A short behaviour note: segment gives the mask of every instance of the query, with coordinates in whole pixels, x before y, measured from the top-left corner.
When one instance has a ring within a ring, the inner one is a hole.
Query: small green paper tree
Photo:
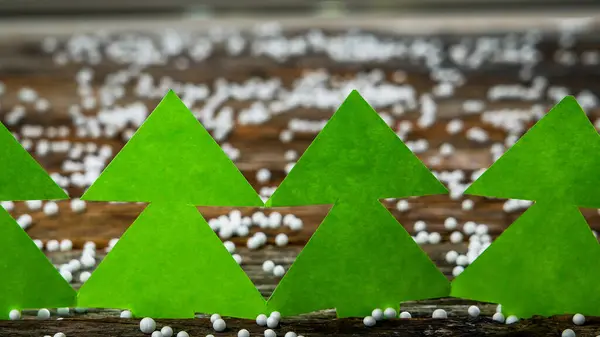
[[[76,293],[26,233],[14,220],[4,208],[0,206],[0,241],[4,242],[0,257],[0,273],[2,277],[0,283],[0,319],[8,319],[10,310],[65,307],[74,306],[76,299]],[[35,200],[68,199],[67,195],[49,176],[44,170],[21,146],[8,130],[0,122],[0,156],[2,163],[0,170],[0,200]]]
[[[359,94],[353,90],[306,151],[267,203],[268,206],[290,206],[316,204],[333,204],[332,209],[299,255],[270,298],[268,304],[269,310],[276,310],[287,316],[335,307],[338,317],[353,317],[369,315],[374,308],[399,308],[399,302],[448,296],[450,289],[449,282],[405,230],[378,200],[383,198],[417,196],[448,193],[444,187],[406,146]]]
[[[125,146],[117,155],[82,198],[88,200],[140,201],[151,203],[130,227],[80,290],[77,301],[80,306],[89,307],[131,309],[134,315],[161,318],[193,318],[196,312],[211,313],[244,318],[252,318],[264,311],[265,300],[197,210],[195,205],[214,206],[263,206],[262,200],[210,135],[171,90]]]
[[[577,206],[600,207],[600,194],[594,191],[600,183],[600,137],[597,132],[573,97],[566,97],[535,125],[508,151],[466,190],[467,194],[493,197],[535,200],[534,204],[519,218],[461,274],[453,281],[451,296],[502,304],[504,314],[526,318],[535,315],[549,316],[559,314],[578,313],[595,316],[600,315],[598,304],[600,300],[600,246]]]

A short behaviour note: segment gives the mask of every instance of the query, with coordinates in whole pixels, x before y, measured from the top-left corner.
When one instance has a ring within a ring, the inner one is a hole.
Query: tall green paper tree
[[[0,206],[0,240],[3,244],[0,256],[0,273],[2,277],[0,283],[0,319],[8,319],[10,310],[65,307],[74,306],[76,299],[76,293],[73,289],[26,233],[14,220],[4,208]],[[0,200],[6,201],[13,200],[51,200],[68,199],[67,195],[17,141],[5,126],[0,123],[0,156],[2,163],[0,167]]]
[[[266,204],[270,206],[285,206],[333,204],[332,208],[275,290],[268,302],[269,310],[276,310],[287,316],[335,307],[338,317],[368,316],[374,308],[397,308],[404,301],[449,296],[449,282],[406,231],[380,202],[381,198],[417,196],[448,193],[444,187],[357,92],[353,90],[306,151]]]
[[[465,193],[482,196],[531,200],[536,202],[520,217],[462,273],[452,283],[451,296],[502,304],[504,314],[525,318],[535,315],[549,316],[559,314],[579,313],[596,316],[600,315],[598,304],[600,300],[600,246],[577,206],[600,208],[600,193],[595,193],[595,188],[600,185],[600,136],[574,98],[566,97],[535,125],[510,149],[467,189]]]
[[[130,309],[135,316],[148,316],[156,318],[192,318],[197,313],[218,313],[225,316],[252,318],[264,311],[265,300],[197,210],[196,206],[263,206],[261,199],[224,152],[173,91],[169,91],[153,112],[82,197],[86,200],[146,202],[150,203],[119,241],[79,291],[78,305],[88,307]]]

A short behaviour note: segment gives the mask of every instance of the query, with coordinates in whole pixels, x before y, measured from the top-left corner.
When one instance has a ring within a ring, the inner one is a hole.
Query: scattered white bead
[[[177,337],[189,337],[189,334],[185,331],[179,331],[176,336]]]
[[[263,262],[262,267],[263,271],[268,273],[272,273],[275,267],[275,263],[273,261],[269,260]]]
[[[264,168],[262,168],[257,171],[256,178],[259,183],[265,183],[269,181],[271,177],[271,173],[268,169]]]
[[[289,241],[288,237],[287,235],[283,233],[279,233],[275,238],[275,242],[277,246],[282,247],[287,245]]]
[[[273,272],[274,276],[279,277],[283,277],[284,273],[285,275],[285,270],[283,266],[280,265],[276,265],[273,270]]]
[[[441,241],[441,236],[440,234],[436,232],[431,232],[433,233],[429,233],[428,238],[428,242],[431,244],[439,244]]]
[[[425,231],[427,226],[425,222],[420,220],[419,220],[415,222],[414,227],[414,231],[417,232]]]
[[[232,256],[235,261],[238,265],[241,265],[243,261],[242,257],[240,256],[242,255],[237,254],[233,254]]]
[[[506,318],[505,323],[508,324],[512,324],[518,322],[519,319],[514,315],[510,315]]]
[[[212,314],[210,318],[210,322],[213,323],[217,320],[222,318],[221,317],[219,314]]]
[[[282,317],[280,313],[281,312],[275,311],[274,311],[268,316],[271,317],[272,317],[278,320],[279,321],[280,321]]]
[[[572,319],[573,323],[576,325],[583,325],[585,322],[585,316],[581,314],[575,314]]]
[[[172,337],[174,333],[172,328],[169,326],[164,326],[160,331],[163,336],[166,337]]]
[[[256,319],[256,321],[257,325],[262,326],[267,326],[267,319],[268,319],[266,315],[264,314],[259,314]]]
[[[50,216],[55,216],[57,213],[58,215],[59,209],[57,203],[52,201],[48,201],[43,207],[43,211],[45,215]]]
[[[40,200],[27,200],[29,201],[25,201],[25,203],[29,210],[40,210],[42,207],[42,201]]]
[[[505,319],[503,314],[501,312],[497,312],[493,315],[492,319],[497,322],[502,323],[504,323]]]
[[[61,270],[60,273],[63,278],[69,283],[71,283],[73,279],[72,273],[68,270]]]
[[[562,337],[576,337],[576,333],[571,329],[566,329],[562,331],[561,336]]]
[[[64,333],[60,332],[59,332],[55,334],[54,333],[54,337],[66,337],[66,335]]]
[[[298,335],[294,332],[290,331],[288,332],[283,336],[286,337],[298,337]]]
[[[76,213],[81,213],[85,211],[86,209],[86,202],[82,200],[78,199],[73,199],[70,204],[72,211]]]
[[[469,260],[467,256],[462,254],[458,256],[456,260],[456,264],[459,266],[463,266],[463,267],[469,264]]]
[[[445,256],[446,261],[451,264],[455,263],[457,258],[459,255],[457,252],[452,250],[453,251],[448,251]]]
[[[91,274],[91,273],[87,271],[83,271],[79,276],[79,281],[82,283],[84,283],[90,278]]]
[[[38,311],[37,315],[38,319],[46,319],[50,318],[50,311],[47,309],[44,308],[39,310]]]
[[[18,310],[14,309],[9,312],[9,319],[12,320],[19,320],[21,317],[21,312]]]
[[[363,324],[368,327],[371,327],[375,325],[376,323],[376,319],[371,316],[365,316],[363,320]]]
[[[276,328],[279,324],[279,319],[276,317],[270,316],[269,318],[268,316],[266,323],[267,327],[272,328]]]
[[[447,314],[445,310],[441,309],[437,309],[433,311],[432,318],[437,319],[445,319],[447,318]]]
[[[73,245],[72,241],[67,239],[63,239],[60,243],[60,251],[66,252],[67,251],[71,251],[73,247]]]
[[[275,331],[271,329],[266,329],[264,332],[264,337],[275,337],[277,336]]]
[[[457,231],[451,233],[450,238],[451,243],[461,243],[463,240],[463,235],[461,232]]]
[[[250,337],[250,334],[248,330],[246,329],[242,329],[238,331],[237,336],[240,337]]]
[[[384,318],[388,319],[395,318],[397,315],[397,313],[395,309],[393,308],[386,308],[383,313]]]
[[[412,318],[411,314],[409,312],[405,311],[404,311],[400,313],[399,317],[402,319],[408,319]]]
[[[480,310],[477,306],[473,305],[468,308],[468,312],[469,316],[470,316],[474,318],[478,317],[480,314]]]
[[[43,249],[43,242],[41,240],[37,239],[33,240],[34,243],[39,250]]]
[[[475,222],[471,221],[467,221],[463,226],[463,232],[467,235],[471,235],[475,232],[477,225]]]
[[[382,320],[384,316],[383,310],[378,308],[374,309],[372,312],[371,318],[372,317],[377,321]]]
[[[140,325],[140,331],[145,334],[151,334],[156,328],[156,322],[151,318],[147,317],[140,320],[139,327]]]
[[[120,318],[124,318],[128,319],[133,317],[132,312],[128,310],[125,310],[120,313]]]
[[[410,206],[407,200],[399,200],[396,205],[396,208],[401,212],[405,212],[409,210],[410,208]]]
[[[462,209],[466,211],[472,210],[474,206],[474,204],[473,200],[467,199],[462,202]]]
[[[452,217],[450,217],[445,219],[444,224],[445,229],[449,230],[453,230],[457,228],[458,223],[456,219]]]
[[[16,221],[21,228],[25,230],[33,223],[33,219],[32,219],[31,215],[27,214],[22,214],[24,215],[19,216]]]
[[[213,322],[213,329],[218,332],[221,332],[225,330],[226,328],[226,322],[222,319],[220,318]]]
[[[460,266],[455,266],[452,271],[452,275],[455,277],[456,277],[461,274],[464,270],[464,267]]]
[[[151,337],[163,337],[162,333],[160,332],[162,331],[154,331],[151,333]]]

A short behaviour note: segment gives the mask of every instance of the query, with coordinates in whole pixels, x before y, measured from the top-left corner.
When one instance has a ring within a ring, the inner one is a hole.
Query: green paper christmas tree
[[[0,239],[3,243],[2,255],[0,253],[0,273],[2,277],[0,284],[0,319],[8,319],[10,310],[67,307],[75,305],[76,293],[73,289],[26,233],[14,220],[6,210],[0,206]],[[8,130],[0,122],[0,156],[2,163],[0,170],[0,200],[33,200],[68,199],[67,195],[49,176],[44,170],[21,146]]]
[[[82,198],[88,200],[143,201],[151,203],[126,232],[86,283],[80,288],[77,305],[86,307],[130,309],[135,316],[148,316],[156,318],[193,318],[196,312],[253,319],[265,309],[265,301],[251,281],[227,251],[218,237],[210,228],[195,206],[263,206],[262,200],[210,135],[171,90]]]
[[[597,173],[600,163],[600,136],[574,98],[566,97],[526,133],[522,138],[467,189],[465,193],[493,197],[527,199],[536,202],[519,218],[461,274],[452,283],[452,296],[468,299],[502,304],[504,314],[526,318],[535,315],[549,316],[559,314],[579,314],[600,316],[600,286],[597,281],[600,276],[600,246],[577,206],[600,207],[600,194],[594,191],[600,181],[600,177]]]
[[[373,309],[391,307],[397,309],[403,301],[449,296],[450,283],[406,231],[380,202],[380,198],[417,196],[448,193],[445,188],[406,146],[357,92],[353,90],[306,151],[267,203],[268,206],[290,206],[316,204],[333,204],[332,208],[273,293],[268,303],[269,310],[276,310],[285,316],[332,308],[336,309],[338,317],[359,317],[369,315]]]

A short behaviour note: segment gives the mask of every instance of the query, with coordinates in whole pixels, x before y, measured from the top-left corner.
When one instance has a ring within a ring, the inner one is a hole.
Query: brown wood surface
[[[416,319],[387,321],[366,329],[360,319],[335,320],[332,312],[324,312],[284,320],[278,334],[291,330],[306,336],[557,336],[564,328],[572,328],[581,336],[594,336],[600,333],[600,320],[590,317],[584,327],[574,327],[569,317],[537,318],[510,325],[495,323],[490,320],[496,305],[479,304],[483,317],[469,320],[465,311],[471,302],[454,299],[443,299],[404,304],[403,308],[411,312]],[[438,116],[436,124],[429,129],[412,131],[409,140],[424,138],[429,141],[430,150],[419,156],[427,163],[436,155],[438,146],[447,141],[457,149],[453,155],[429,166],[435,170],[464,170],[467,177],[475,170],[492,164],[489,144],[504,141],[505,132],[483,124],[478,115],[463,115],[461,105],[465,99],[485,99],[488,88],[497,84],[512,84],[520,81],[517,68],[485,65],[480,70],[464,71],[467,81],[451,98],[438,99]],[[0,80],[6,85],[7,91],[0,101],[0,114],[4,114],[17,104],[16,91],[23,86],[31,87],[52,103],[51,111],[42,114],[29,113],[23,123],[48,126],[68,125],[68,107],[78,102],[74,78],[81,65],[55,66],[51,57],[40,52],[39,37],[3,37],[0,41]],[[404,61],[366,64],[337,64],[322,55],[310,55],[281,63],[245,55],[233,58],[218,51],[210,59],[185,71],[176,69],[172,64],[147,70],[155,76],[168,75],[179,81],[212,83],[218,77],[241,81],[253,76],[281,78],[286,86],[305,70],[325,68],[336,76],[345,77],[375,68],[383,69],[390,78],[393,72],[400,69],[407,73],[406,82],[412,84],[419,93],[429,91],[434,84],[424,68]],[[103,248],[111,238],[119,237],[144,207],[139,204],[89,203],[86,213],[76,214],[70,210],[68,202],[59,202],[59,216],[47,217],[41,211],[29,212],[23,203],[17,203],[13,215],[28,213],[34,217],[34,223],[28,231],[32,238],[44,240],[69,238],[80,249],[85,241],[93,241]],[[443,242],[438,245],[423,245],[425,250],[449,278],[453,267],[444,262],[444,255],[449,249],[466,252],[466,243],[452,245],[448,240],[449,232],[443,228],[443,220],[450,216],[458,218],[460,224],[468,220],[488,224],[491,236],[499,235],[521,212],[506,214],[502,209],[503,201],[472,197],[476,204],[472,211],[461,210],[461,200],[452,200],[447,196],[410,198],[411,210],[401,213],[394,208],[395,202],[384,202],[403,225],[412,233],[415,220],[426,220],[429,231],[442,232]],[[278,138],[291,118],[298,117],[317,120],[328,119],[332,111],[299,109],[274,118],[265,125],[236,127],[228,141],[243,153],[236,163],[246,177],[257,189],[261,186],[255,179],[257,170],[266,166],[274,175],[268,186],[277,186],[284,177],[284,151],[295,148],[300,154],[309,144],[315,134],[296,134],[292,143],[283,145]],[[114,318],[116,311],[92,311],[60,320],[39,321],[34,319],[12,322],[0,322],[0,336],[43,336],[62,331],[68,336],[140,336],[138,321]],[[284,248],[267,247],[253,252],[244,248],[245,239],[233,238],[244,260],[243,267],[265,296],[271,293],[278,280],[262,271],[261,262],[269,259],[288,267],[327,212],[328,206],[308,206],[276,209],[283,213],[292,212],[304,221],[304,229],[290,234],[290,245]],[[567,85],[575,94],[584,89],[599,93],[598,66],[576,65],[568,68],[554,63],[553,54],[557,47],[557,36],[547,36],[541,44],[544,61],[535,68],[535,73],[544,75],[552,85]],[[228,319],[228,332],[215,334],[205,318],[193,320],[157,320],[161,324],[168,324],[176,330],[186,330],[193,336],[236,336],[237,329],[246,328],[254,335],[262,334],[263,329],[249,321]],[[467,141],[463,132],[456,136],[448,136],[444,126],[453,118],[462,118],[466,129],[470,126],[479,126],[489,131],[490,142],[478,144]],[[575,51],[594,50],[600,47],[598,35],[592,32],[579,38]],[[69,141],[112,145],[115,153],[124,143],[120,137],[113,139],[83,139],[70,136]],[[36,157],[49,172],[61,172],[60,164],[64,158],[54,155],[46,157]],[[95,67],[95,88],[106,75],[120,68],[116,64],[103,63]],[[528,107],[535,102],[506,101],[487,103],[487,109]],[[78,256],[79,251],[49,254],[52,261],[58,265]],[[226,213],[231,209],[201,207],[201,211],[207,220]],[[596,210],[583,210],[593,229],[600,230],[600,218]],[[450,312],[447,320],[432,320],[431,313],[437,307]],[[408,111],[401,119],[416,120],[418,111]],[[271,244],[275,234],[287,229],[265,230]],[[461,36],[439,36],[443,42],[457,41]],[[82,189],[68,189],[73,198],[81,195]],[[233,107],[247,106],[248,102],[228,102]],[[600,109],[589,113],[593,120],[600,116]],[[553,104],[544,98],[540,103],[547,108]],[[130,84],[125,102],[132,99]],[[151,109],[158,100],[148,100],[147,104]],[[255,209],[241,209],[246,216]],[[11,129],[18,132],[20,125]]]

